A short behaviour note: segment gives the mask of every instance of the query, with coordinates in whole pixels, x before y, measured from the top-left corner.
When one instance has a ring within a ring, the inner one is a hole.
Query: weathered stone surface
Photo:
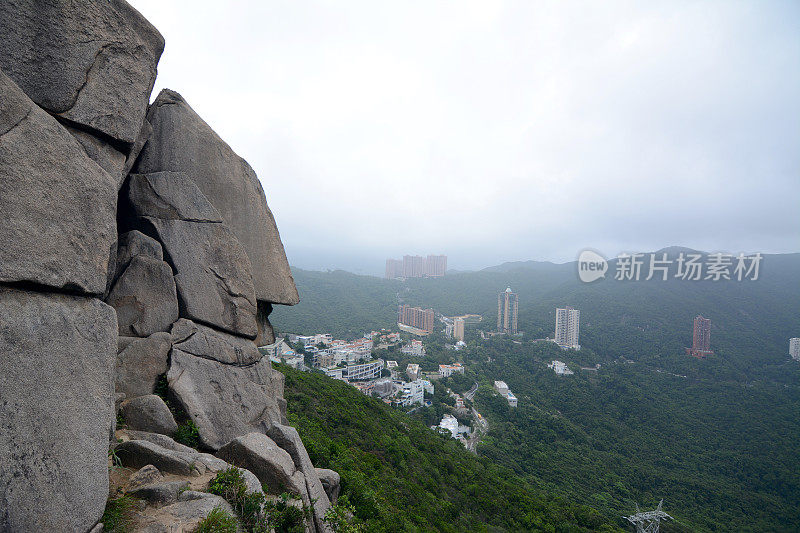
[[[117,434],[128,440],[143,440],[175,452],[185,455],[187,460],[192,463],[197,463],[199,456],[205,455],[190,447],[179,443],[170,437],[162,434],[136,430],[128,429],[117,431]]]
[[[272,344],[275,342],[275,337],[274,330],[268,318],[272,311],[272,304],[261,300],[257,301],[257,313],[256,317],[258,332],[258,334],[255,340],[257,346],[264,346]]]
[[[144,256],[159,260],[163,260],[163,251],[160,243],[156,240],[138,231],[133,230],[120,235],[117,249],[115,281],[121,275],[135,256]]]
[[[89,158],[94,161],[114,179],[118,189],[122,184],[124,177],[123,173],[126,160],[126,156],[110,144],[94,135],[70,126],[65,126],[66,128],[81,145]]]
[[[300,301],[273,216],[268,206],[263,189],[253,169],[227,145],[194,111],[177,92],[163,89],[148,111],[148,119],[154,130],[153,136],[143,149],[135,170],[144,173],[163,171],[185,172],[197,185],[214,206],[242,245],[253,267],[253,275],[257,300],[292,305]]]
[[[48,111],[82,127],[101,132],[125,144],[133,143],[140,131],[156,75],[156,66],[164,47],[164,39],[149,22],[123,0],[56,0],[45,3],[33,0],[4,0],[0,5],[0,67],[40,106]]]
[[[166,262],[146,256],[140,255],[132,258],[130,262],[112,288],[105,301],[117,311],[120,335],[145,337],[160,331],[168,331],[172,323],[178,319],[178,303],[176,287],[171,268]]]
[[[173,324],[171,331],[174,348],[198,357],[216,360],[222,363],[240,366],[250,365],[259,361],[263,356],[251,340],[221,332],[186,319],[181,319]]]
[[[0,531],[87,531],[101,518],[108,492],[108,443],[114,420],[113,360],[117,342],[116,319],[113,309],[96,299],[36,293],[0,288],[0,511]]]
[[[124,467],[141,468],[148,465],[154,465],[160,472],[191,476],[199,475],[204,471],[194,464],[193,455],[171,450],[144,440],[131,440],[117,444],[114,451]]]
[[[130,174],[127,195],[136,216],[156,218],[170,220],[182,220],[194,222],[223,222],[219,213],[196,185],[184,172],[156,172],[147,174]]]
[[[127,399],[133,398],[153,393],[159,376],[167,372],[168,368],[168,357],[171,346],[171,338],[169,334],[164,332],[157,332],[145,338],[120,337],[120,344],[123,348],[117,356],[115,387],[116,393],[124,393]]]
[[[129,491],[134,490],[139,487],[156,483],[163,480],[163,476],[155,466],[151,465],[146,465],[132,474],[128,481],[126,489]]]
[[[189,486],[189,482],[185,480],[176,480],[174,481],[163,481],[139,486],[128,492],[129,495],[152,503],[161,504],[167,504],[176,502],[180,493]]]
[[[105,292],[111,254],[116,248],[116,211],[117,195],[115,181],[87,156],[83,148],[67,130],[34,104],[6,75],[0,72],[0,211],[4,222],[0,226],[0,282],[27,282],[99,295]],[[0,6],[0,28],[5,23]],[[7,46],[0,37],[0,50]]]
[[[132,429],[166,435],[173,435],[177,429],[177,425],[171,412],[163,400],[158,395],[150,394],[151,395],[142,396],[124,401],[121,405],[121,410],[126,425]]]
[[[194,495],[184,498],[179,497],[179,502],[159,508],[139,523],[134,526],[135,531],[143,533],[189,533],[195,530],[200,521],[216,508],[222,509],[233,515],[233,510],[223,498],[210,494],[206,494],[202,497],[191,497]]]
[[[294,486],[292,477],[296,469],[291,456],[271,439],[262,433],[254,432],[234,439],[218,450],[217,456],[238,467],[250,470],[273,493],[279,494],[287,489],[295,493],[301,493],[302,486],[298,487]]]
[[[340,492],[340,475],[335,471],[330,469],[314,468],[330,501],[335,504],[338,499],[338,496]]]
[[[268,436],[272,438],[277,444],[291,455],[297,469],[302,472],[305,477],[309,497],[313,503],[313,512],[316,526],[318,531],[330,531],[329,527],[324,521],[325,512],[330,508],[330,502],[307,452],[295,428],[279,424],[273,424],[267,431]]]
[[[146,175],[132,175],[128,182],[126,210],[130,210],[138,219],[139,225],[162,243],[165,255],[173,267],[178,294],[181,316],[212,325],[220,329],[249,338],[255,338],[258,332],[256,322],[256,302],[249,259],[236,238],[221,220],[216,210],[208,201],[196,185],[182,173],[162,172]]]
[[[216,361],[194,356],[173,347],[169,371],[167,375],[170,389],[197,426],[203,446],[216,450],[236,437],[255,431],[264,432],[272,423],[280,421],[280,414],[274,394],[271,365],[268,358],[262,358],[258,363],[243,367],[222,364]]]

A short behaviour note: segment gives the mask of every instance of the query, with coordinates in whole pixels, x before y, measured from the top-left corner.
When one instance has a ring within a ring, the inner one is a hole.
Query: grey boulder
[[[146,337],[156,332],[169,330],[172,323],[178,319],[179,311],[175,281],[171,267],[165,262],[154,258],[141,255],[132,258],[127,266],[115,283],[106,299],[107,303],[116,309],[118,317],[120,335]]]
[[[170,435],[174,434],[178,427],[171,412],[163,400],[157,395],[152,394],[123,401],[121,405],[121,411],[127,426],[131,429],[166,435]]]
[[[51,113],[84,129],[99,132],[127,146],[135,142],[145,118],[149,98],[156,76],[156,67],[164,46],[163,37],[142,15],[123,0],[54,0],[47,2],[32,0],[4,0],[0,5],[0,66],[37,104]]]
[[[114,357],[117,342],[116,319],[112,308],[95,299],[53,294],[43,294],[0,288],[0,436],[0,531],[88,531],[102,516],[108,493],[108,443],[114,420]]]
[[[64,126],[68,130],[84,149],[87,156],[95,162],[114,179],[118,189],[122,184],[124,177],[123,173],[126,161],[126,156],[106,141],[96,136],[79,129],[68,126]]]
[[[262,358],[259,362],[243,367],[223,364],[216,361],[194,356],[173,347],[170,366],[167,377],[171,391],[198,428],[201,441],[205,447],[216,450],[235,438],[254,431],[264,432],[270,425],[281,420],[273,383],[273,372],[268,358]]]
[[[160,472],[188,476],[196,476],[202,474],[205,470],[204,466],[196,464],[198,452],[188,453],[172,450],[144,440],[129,440],[116,445],[114,451],[123,466],[137,469],[150,465],[155,466]]]
[[[171,338],[169,334],[164,332],[157,332],[146,338],[140,338],[120,337],[120,351],[116,357],[116,369],[115,388],[116,392],[125,394],[125,398],[133,398],[150,394],[154,392],[159,376],[166,373],[168,369],[168,357],[171,346]]]
[[[38,107],[4,74],[0,73],[0,205],[3,221],[0,225],[0,282],[23,282],[97,295],[105,292],[110,259],[116,248],[116,214],[117,194],[115,181],[88,156],[72,135],[52,117]],[[5,23],[0,6],[0,27]],[[6,45],[0,37],[0,49]]]
[[[135,256],[144,256],[159,260],[163,260],[163,251],[160,243],[154,239],[138,231],[134,230],[126,232],[119,236],[116,261],[116,271],[113,281],[115,281],[124,271]]]
[[[296,470],[294,463],[290,455],[267,436],[262,433],[254,432],[234,439],[218,450],[217,456],[236,466],[251,471],[272,493],[280,493],[287,490],[301,495],[305,487],[301,486],[296,486],[292,477]]]
[[[296,429],[292,427],[279,424],[273,424],[266,433],[282,448],[290,454],[298,470],[304,474],[309,498],[313,504],[312,508],[316,527],[318,531],[331,531],[324,519],[325,514],[330,507],[330,501]]]
[[[336,503],[340,490],[340,476],[336,471],[329,469],[315,468],[318,477],[329,499],[332,503]]]
[[[172,481],[162,481],[141,485],[131,490],[129,490],[127,494],[133,497],[157,504],[167,504],[176,502],[180,493],[189,488],[189,482],[186,480],[176,480]]]
[[[331,508],[331,503],[313,465],[299,434],[295,428],[279,424],[273,424],[266,432],[278,446],[289,452],[296,467],[305,476],[309,499],[313,502],[312,509],[317,531],[331,531],[325,520],[325,513]]]
[[[198,357],[215,360],[225,364],[241,366],[250,365],[259,361],[263,357],[252,340],[247,339],[222,332],[186,319],[180,319],[172,325],[171,333],[174,348]]]
[[[153,135],[142,151],[134,170],[143,173],[166,171],[183,172],[193,180],[222,216],[224,221],[242,245],[252,265],[256,299],[268,302],[293,305],[300,301],[274,218],[267,204],[265,193],[253,169],[226,144],[195,112],[177,92],[164,89],[150,107],[147,117],[153,128]]]
[[[258,334],[255,340],[257,346],[264,346],[272,344],[275,342],[275,337],[274,330],[269,320],[269,316],[272,311],[272,304],[259,299],[257,303],[257,312],[256,317]]]

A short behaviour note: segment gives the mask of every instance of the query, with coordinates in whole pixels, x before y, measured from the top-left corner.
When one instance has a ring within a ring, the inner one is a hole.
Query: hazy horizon
[[[164,86],[175,90],[255,169],[262,182],[292,265],[310,269],[338,268],[379,275],[386,258],[412,254],[447,254],[449,268],[468,270],[519,260],[570,262],[585,247],[613,256],[622,251],[651,251],[675,244],[708,251],[786,253],[800,251],[800,98],[800,4],[789,2],[677,2],[663,3],[491,2],[328,3],[193,2],[131,1],[167,39],[153,96]]]

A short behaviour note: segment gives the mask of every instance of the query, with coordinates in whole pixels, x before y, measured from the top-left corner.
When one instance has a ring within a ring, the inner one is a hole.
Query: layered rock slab
[[[253,364],[246,366],[227,365],[214,360],[196,356],[173,347],[171,355],[170,369],[167,375],[170,389],[185,411],[197,426],[202,444],[206,447],[215,450],[237,437],[254,431],[265,432],[272,424],[281,422],[281,414],[276,397],[276,388],[273,383],[273,373],[269,359],[265,357]]]
[[[226,331],[253,339],[257,336],[256,313],[257,307],[249,260],[235,236],[220,220],[219,214],[193,182],[184,173],[160,172],[151,174],[134,174],[129,177],[127,196],[130,207],[145,232],[157,238],[163,246],[165,256],[173,267],[181,316],[211,325]]]
[[[292,458],[298,471],[302,473],[305,478],[308,495],[312,504],[312,510],[317,531],[324,532],[332,531],[330,527],[324,520],[325,514],[330,507],[330,501],[316,470],[313,465],[296,429],[290,426],[279,424],[273,424],[267,431],[267,435],[271,438],[282,448],[287,451]]]
[[[73,136],[53,118],[35,104],[0,70],[0,204],[3,222],[0,226],[0,282],[22,282],[89,294],[100,295],[105,291],[110,259],[116,248],[116,216],[117,194],[115,180],[89,158]]]
[[[51,113],[81,128],[100,133],[129,148],[139,136],[156,76],[156,67],[164,46],[163,37],[142,15],[123,0],[4,0],[0,5],[0,66],[37,104]]]
[[[143,149],[134,171],[142,173],[169,171],[184,172],[199,188],[221,215],[224,221],[242,245],[252,266],[256,298],[266,302],[295,305],[299,299],[274,218],[268,206],[263,189],[255,173],[248,163],[236,154],[186,102],[177,92],[164,89],[149,108],[147,118],[153,128],[153,134]]]
[[[102,516],[108,492],[108,443],[114,420],[114,357],[117,345],[117,326],[114,310],[96,299],[29,292],[0,287],[0,436],[0,531],[88,531]]]
[[[234,439],[218,450],[217,456],[236,466],[250,471],[275,494],[279,494],[287,490],[297,494],[302,494],[305,490],[304,484],[297,484],[293,475],[297,471],[291,456],[271,439],[263,433],[251,433]]]
[[[214,360],[228,365],[243,366],[251,365],[261,360],[263,356],[252,341],[248,339],[224,333],[186,319],[180,319],[172,325],[171,334],[174,348],[186,353],[199,357]]]

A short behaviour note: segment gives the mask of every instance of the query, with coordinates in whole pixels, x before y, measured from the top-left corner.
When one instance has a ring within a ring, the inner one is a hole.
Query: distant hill
[[[558,264],[547,261],[537,261],[529,260],[527,261],[520,261],[506,262],[499,265],[487,267],[481,270],[481,272],[501,272],[505,273],[520,270],[551,269],[557,269],[564,268],[566,264]]]

